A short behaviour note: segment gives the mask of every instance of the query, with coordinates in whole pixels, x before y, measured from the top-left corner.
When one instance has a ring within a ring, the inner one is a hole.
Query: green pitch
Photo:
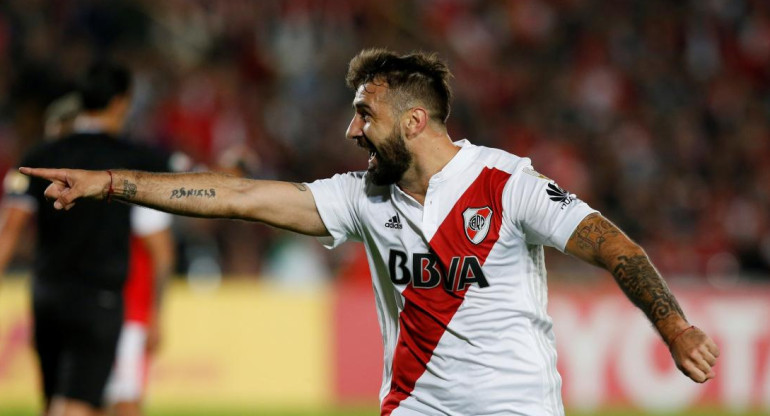
[[[217,411],[211,412],[148,412],[148,416],[250,416],[254,415],[267,416],[376,416],[380,414],[377,408],[358,408],[354,409],[331,409],[323,411],[314,411],[268,410],[264,411],[255,409],[250,411],[237,411],[230,413]],[[727,413],[722,410],[709,410],[705,409],[692,411],[683,413],[649,413],[630,410],[617,409],[594,413],[579,413],[567,411],[566,416],[767,416],[769,412],[737,413]]]
[[[368,408],[337,408],[321,410],[256,409],[207,409],[189,410],[159,409],[149,408],[146,416],[251,416],[255,415],[264,416],[376,416],[380,413],[376,407]],[[631,410],[618,409],[592,413],[566,412],[566,416],[767,416],[770,412],[762,411],[743,413],[729,413],[722,410],[699,409],[681,413],[649,413]],[[35,409],[0,409],[0,416],[37,416]]]

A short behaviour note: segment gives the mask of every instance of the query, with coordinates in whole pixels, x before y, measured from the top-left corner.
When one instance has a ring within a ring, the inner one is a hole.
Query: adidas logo
[[[385,223],[385,227],[389,228],[398,229],[402,229],[403,227],[402,222],[401,224],[400,218],[398,214],[397,214],[391,218]]]
[[[572,203],[576,198],[576,196],[559,187],[553,183],[549,183],[546,191],[552,201],[559,202],[562,204],[561,209],[563,209],[568,205]]]

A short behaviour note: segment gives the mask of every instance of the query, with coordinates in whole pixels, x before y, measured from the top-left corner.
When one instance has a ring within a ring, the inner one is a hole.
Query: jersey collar
[[[452,143],[460,149],[440,171],[432,176],[429,181],[429,186],[433,184],[438,184],[447,180],[465,171],[475,158],[477,151],[477,146],[472,145],[466,138]],[[402,190],[396,183],[390,186],[392,195],[399,199],[404,200],[416,207],[422,207],[422,205],[409,195]]]
[[[104,133],[106,129],[103,122],[99,119],[95,117],[89,116],[84,114],[80,114],[74,121],[73,124],[73,132],[79,134],[99,134]]]
[[[464,172],[474,159],[476,151],[476,146],[472,145],[466,138],[452,143],[456,146],[460,148],[459,152],[437,173],[432,176],[429,183],[440,183],[460,173]]]

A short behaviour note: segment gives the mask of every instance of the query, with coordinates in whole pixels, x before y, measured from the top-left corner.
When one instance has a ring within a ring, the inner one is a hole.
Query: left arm
[[[9,203],[5,202],[0,206],[0,278],[4,273],[5,269],[14,254],[17,243],[27,224],[32,216],[32,212]]]
[[[643,249],[629,238],[611,222],[599,214],[594,212],[583,219],[567,242],[566,252],[580,259],[608,270],[631,302],[644,312],[668,346],[679,369],[694,381],[701,383],[716,376],[712,369],[720,352],[712,340],[698,328],[691,327],[678,303],[659,273],[651,263]]]
[[[161,334],[161,312],[165,289],[172,273],[175,259],[175,251],[173,235],[169,227],[141,237],[142,243],[146,246],[151,257],[153,266],[154,298],[154,304],[152,308],[148,330],[147,348],[150,353],[155,352],[160,344]]]

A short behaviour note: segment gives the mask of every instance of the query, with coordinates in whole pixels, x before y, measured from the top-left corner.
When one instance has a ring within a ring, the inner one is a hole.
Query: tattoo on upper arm
[[[214,188],[206,189],[197,189],[181,187],[177,189],[173,189],[169,198],[170,199],[179,199],[184,198],[195,197],[216,198],[216,191]]]
[[[299,190],[303,192],[307,191],[307,189],[308,189],[306,185],[301,183],[296,183],[292,182],[291,184],[293,185]]]
[[[654,324],[675,312],[684,317],[683,312],[664,281],[652,265],[646,255],[641,254],[629,256],[620,256],[616,258],[618,262],[612,273],[618,284],[631,301],[647,315],[650,321]]]
[[[123,196],[127,199],[133,199],[135,196],[137,192],[137,188],[136,184],[132,183],[128,180],[124,180],[123,185]]]
[[[583,225],[576,230],[574,234],[577,239],[576,241],[579,248],[583,250],[589,250],[598,251],[601,247],[608,237],[613,237],[619,235],[620,231],[609,221],[598,214],[594,213],[589,215],[583,222]]]

